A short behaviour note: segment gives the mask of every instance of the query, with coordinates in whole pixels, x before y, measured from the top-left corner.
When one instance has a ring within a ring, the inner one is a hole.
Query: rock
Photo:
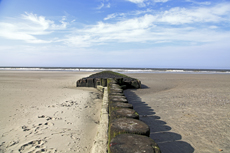
[[[98,73],[97,73],[90,76],[86,78],[83,78],[77,81],[76,86],[79,87],[95,87],[95,89],[97,85],[101,85],[104,87],[106,87],[108,82],[110,84],[115,84],[115,83],[123,87],[118,87],[123,89],[128,88],[140,88],[141,84],[142,83],[138,80],[134,78],[132,78],[123,74],[118,73],[110,71],[103,71]],[[113,85],[113,87],[117,87],[117,85]],[[112,78],[108,80],[108,78]]]
[[[77,85],[75,86],[80,87],[86,87],[87,85],[87,79],[85,78],[83,78],[77,81]]]
[[[122,97],[117,97],[109,99],[110,104],[111,103],[118,102],[128,103],[127,99]]]
[[[93,87],[97,88],[97,86],[101,86],[102,85],[101,80],[101,78],[95,78],[94,80],[95,86]]]
[[[117,84],[111,84],[110,87],[113,88],[117,88],[121,89],[121,86]]]
[[[123,93],[119,93],[113,92],[114,93],[109,93],[109,96],[124,96],[124,94]]]
[[[94,80],[93,78],[87,78],[87,87],[95,87]]]
[[[110,122],[114,120],[114,119],[121,118],[128,118],[139,119],[139,115],[135,110],[127,108],[119,108],[117,109],[111,110],[112,112],[110,114]]]
[[[133,108],[132,104],[119,102],[113,102],[115,103],[111,103],[110,106],[112,108],[128,108],[133,109]]]
[[[123,95],[109,95],[109,100],[115,98],[121,98],[125,99],[127,98]]]
[[[141,135],[149,136],[150,134],[150,130],[148,126],[148,125],[141,121],[135,119],[127,118],[119,118],[114,120],[113,120],[110,125],[110,137],[111,139],[116,136],[122,133],[138,134]]]
[[[107,87],[107,78],[102,78],[102,84],[100,84],[104,87]]]
[[[135,153],[133,152],[140,153],[161,153],[159,146],[150,138],[145,136],[132,134],[121,134],[112,139],[109,146],[110,150],[110,153]]]
[[[109,88],[109,92],[112,93],[123,93],[123,89],[117,88]]]

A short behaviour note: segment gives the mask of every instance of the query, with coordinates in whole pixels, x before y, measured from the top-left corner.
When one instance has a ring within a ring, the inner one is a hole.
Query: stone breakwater
[[[133,88],[137,89],[140,88],[141,84],[142,83],[138,80],[134,78],[132,78],[122,74],[110,71],[102,71],[104,72],[97,73],[85,78],[83,78],[77,81],[76,86],[79,87],[93,87],[97,88],[97,86],[100,86],[107,87],[107,79],[109,78],[113,78],[118,84],[124,88]]]
[[[137,89],[141,87],[141,83],[139,80],[117,73],[109,71],[104,71],[99,73],[98,73],[82,79],[78,80],[76,86],[79,87],[95,87],[102,91],[107,98],[108,106],[107,104],[108,110],[108,124],[107,129],[108,133],[107,138],[108,138],[107,143],[108,143],[107,148],[102,149],[101,147],[96,147],[101,149],[99,150],[94,150],[98,152],[121,153],[119,152],[130,153],[136,152],[157,153],[161,153],[159,146],[149,137],[150,133],[150,129],[148,125],[143,122],[139,120],[139,114],[134,110],[132,105],[128,103],[126,98],[123,93],[123,90],[129,88],[135,88]],[[106,90],[104,93],[104,88]]]

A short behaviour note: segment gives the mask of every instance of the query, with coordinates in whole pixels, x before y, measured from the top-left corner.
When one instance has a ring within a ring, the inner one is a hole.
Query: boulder
[[[150,138],[145,136],[133,134],[121,134],[112,139],[109,145],[110,153],[161,153],[159,146]]]
[[[110,139],[111,139],[120,134],[125,133],[136,134],[148,136],[150,135],[150,130],[148,126],[148,125],[141,121],[136,119],[126,118],[119,118],[114,120],[110,123],[109,132]]]
[[[133,109],[133,108],[132,104],[119,102],[113,102],[115,103],[111,103],[110,106],[112,108],[128,108]]]
[[[110,122],[114,120],[114,119],[121,118],[128,118],[139,119],[139,115],[135,110],[127,108],[117,108],[115,109],[110,109],[111,113],[110,114]]]
[[[110,103],[119,102],[128,103],[127,99],[123,97],[112,97],[114,98],[110,98],[109,101]]]

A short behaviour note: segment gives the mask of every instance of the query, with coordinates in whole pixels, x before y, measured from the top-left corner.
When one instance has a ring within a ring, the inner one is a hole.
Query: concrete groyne
[[[84,78],[81,79],[77,81],[76,86],[79,87],[93,87],[97,88],[97,86],[100,86],[107,87],[107,80],[108,78],[112,78],[123,88],[136,88],[136,89],[140,88],[141,84],[142,83],[138,80],[134,78],[132,78],[122,74],[110,71],[102,71],[102,72],[94,74],[88,77]]]
[[[127,99],[123,93],[123,90],[130,88],[134,88],[137,89],[141,87],[141,82],[134,78],[128,77],[128,76],[110,71],[102,71],[104,72],[97,73],[85,78],[78,80],[76,84],[77,87],[94,87],[103,92],[104,95],[101,116],[101,123],[103,128],[99,130],[96,140],[97,142],[93,148],[93,152],[99,152],[120,153],[120,152],[127,153],[139,152],[154,153],[161,153],[159,146],[149,137],[150,133],[150,129],[148,125],[143,122],[139,120],[139,114],[134,110],[132,105],[128,103]],[[105,122],[108,125],[105,128]],[[106,141],[102,139],[108,139]]]

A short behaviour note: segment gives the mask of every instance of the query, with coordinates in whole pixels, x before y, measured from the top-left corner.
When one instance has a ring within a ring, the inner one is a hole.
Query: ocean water
[[[123,73],[189,73],[208,74],[213,74],[217,73],[226,74],[230,74],[230,69],[182,69],[160,68],[110,68],[92,67],[0,67],[0,72],[1,70],[4,71],[4,70],[11,71],[71,71],[94,72],[98,72],[102,71],[109,70],[116,72]]]

